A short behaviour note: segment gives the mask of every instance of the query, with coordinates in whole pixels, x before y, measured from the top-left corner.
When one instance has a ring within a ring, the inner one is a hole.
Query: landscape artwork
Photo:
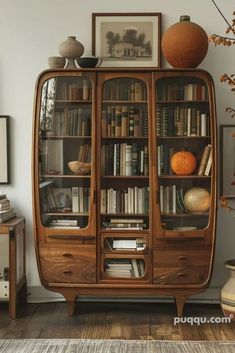
[[[160,33],[159,28],[159,16],[108,16],[93,14],[93,40],[93,52],[96,56],[100,56],[103,62],[103,66],[133,66],[137,67],[144,66],[159,66],[159,39],[158,37]]]

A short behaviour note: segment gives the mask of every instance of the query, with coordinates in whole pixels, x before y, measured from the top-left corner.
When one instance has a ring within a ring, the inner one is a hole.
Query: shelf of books
[[[102,266],[101,276],[102,282],[108,281],[123,280],[141,281],[145,282],[149,280],[148,272],[149,264],[149,256],[139,255],[112,255],[112,258],[109,254],[105,254],[101,256]]]
[[[189,231],[193,234],[195,231],[207,228],[209,217],[211,182],[212,160],[213,152],[211,138],[210,110],[207,85],[200,77],[180,76],[182,77],[163,77],[156,80],[156,93],[155,122],[157,157],[157,169],[156,173],[159,185],[159,193],[158,195],[162,228],[172,231]]]
[[[92,82],[87,77],[63,77],[51,78],[44,82],[42,89],[39,135],[39,188],[41,215],[41,222],[46,227],[58,229],[80,229],[87,228],[89,224],[89,220],[92,170],[91,165],[92,146],[93,142],[92,137],[92,105],[91,101],[92,89]]]
[[[143,235],[138,233],[138,235],[135,234],[123,233],[109,235],[111,234],[101,234],[101,246],[103,250],[104,253],[108,253],[112,252],[117,253],[125,253],[129,252],[140,253],[148,253],[149,247],[148,237],[147,235]]]

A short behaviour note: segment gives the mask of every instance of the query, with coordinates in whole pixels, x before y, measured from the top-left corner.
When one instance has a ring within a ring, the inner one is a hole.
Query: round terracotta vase
[[[161,43],[162,49],[163,54],[168,62],[175,68],[194,68],[198,66],[206,56],[208,49],[208,37],[206,33],[202,27],[197,24],[190,21],[190,17],[185,15],[180,17],[180,22],[177,23],[168,28],[168,29],[163,35]]]
[[[232,321],[235,321],[235,259],[233,259],[225,262],[225,266],[230,270],[230,275],[227,281],[221,290],[221,305],[224,315],[230,317]]]

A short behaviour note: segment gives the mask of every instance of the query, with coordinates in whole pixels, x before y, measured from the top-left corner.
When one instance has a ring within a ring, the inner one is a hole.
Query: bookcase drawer
[[[73,283],[96,283],[96,251],[94,245],[82,245],[77,248],[71,249],[70,247],[64,248],[51,248],[41,247],[39,251],[41,256],[41,266],[43,275],[46,281],[50,282]]]
[[[153,272],[153,283],[155,284],[164,285],[168,285],[195,284],[202,284],[206,279],[208,275],[208,267],[206,266],[200,266],[190,267],[186,266],[184,267],[157,267],[159,268],[154,267]]]
[[[91,261],[93,260],[88,258],[86,261],[82,261],[74,263],[68,263],[52,262],[46,261],[42,258],[41,265],[42,271],[44,278],[47,282],[54,283],[96,283],[96,270],[95,263]]]
[[[76,244],[73,248],[69,247],[58,248],[52,247],[40,247],[39,250],[40,255],[45,261],[54,262],[72,262],[70,263],[83,261],[86,259],[94,259],[94,262],[96,262],[96,250],[95,245],[91,244]]]
[[[186,249],[182,250],[162,250],[161,249],[153,251],[153,263],[154,267],[163,266],[171,267],[178,266],[185,266],[183,265],[191,266],[195,266],[199,265],[201,266],[205,266],[209,265],[210,261],[211,253],[210,251],[206,249],[196,250],[191,250]]]

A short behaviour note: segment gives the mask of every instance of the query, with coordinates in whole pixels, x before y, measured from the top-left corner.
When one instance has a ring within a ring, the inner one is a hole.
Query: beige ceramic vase
[[[230,275],[227,281],[223,287],[222,286],[221,295],[221,305],[224,315],[230,317],[232,321],[235,321],[235,259],[233,259],[225,262],[225,266],[230,270]]]
[[[75,59],[80,57],[83,54],[84,50],[84,46],[78,41],[77,40],[75,36],[68,36],[66,40],[59,45],[59,52],[61,56],[66,58],[67,60],[67,64],[65,67],[65,68],[70,69],[76,68],[75,61]]]

